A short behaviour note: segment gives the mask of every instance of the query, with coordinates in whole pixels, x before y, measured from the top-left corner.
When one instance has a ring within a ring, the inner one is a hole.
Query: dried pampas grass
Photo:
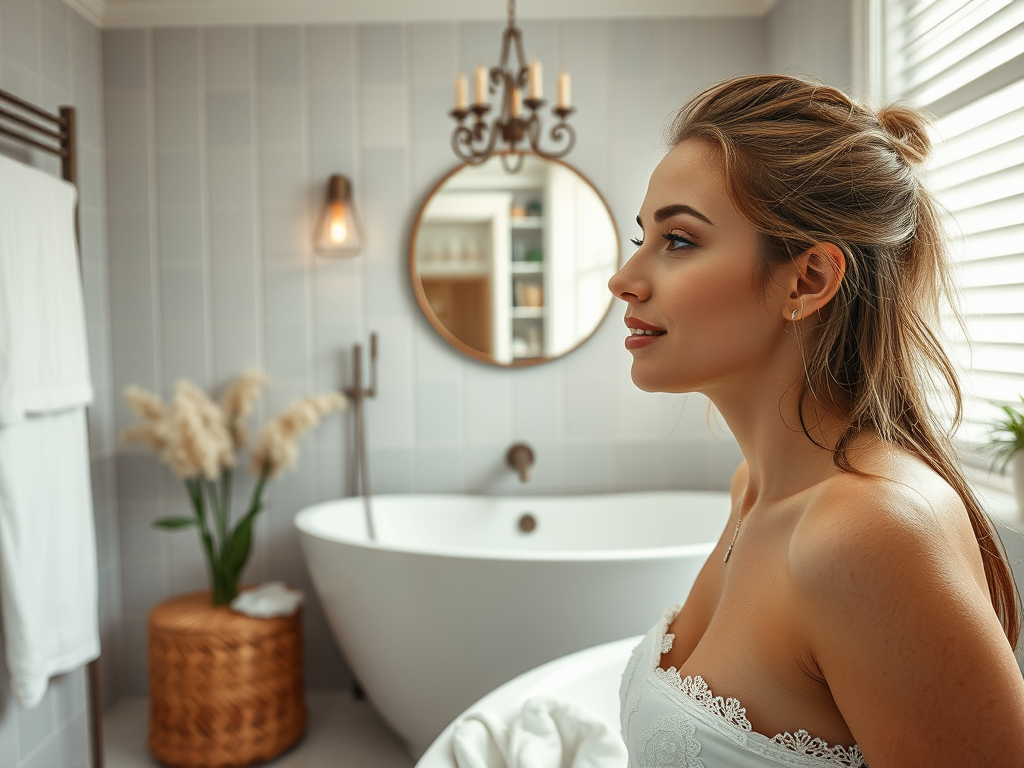
[[[247,371],[226,388],[218,406],[197,386],[186,380],[176,382],[173,397],[169,406],[153,393],[135,386],[127,387],[124,393],[131,408],[143,421],[124,430],[119,436],[122,443],[134,443],[153,449],[181,479],[202,477],[215,482],[223,469],[236,466],[235,450],[243,446],[246,439],[242,420],[251,413],[265,379],[258,371]],[[332,392],[299,399],[290,404],[281,414],[266,425],[252,454],[252,469],[259,476],[266,470],[269,477],[275,477],[298,461],[298,440],[329,413],[346,408],[348,403],[343,394]]]
[[[226,388],[222,396],[220,402],[235,448],[242,448],[247,441],[247,432],[242,421],[251,413],[260,390],[265,382],[265,376],[257,371],[251,370],[245,372]]]
[[[303,398],[292,402],[281,414],[266,425],[261,433],[252,455],[252,470],[258,474],[265,472],[272,478],[279,476],[281,472],[293,466],[298,458],[298,440],[325,416],[333,411],[346,409],[348,402],[341,393],[333,392]]]

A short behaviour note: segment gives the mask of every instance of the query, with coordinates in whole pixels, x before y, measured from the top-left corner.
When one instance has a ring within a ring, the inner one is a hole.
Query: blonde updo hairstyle
[[[925,115],[909,106],[890,105],[877,112],[852,100],[840,90],[808,79],[779,75],[738,77],[709,87],[686,103],[671,124],[671,145],[694,139],[708,143],[722,166],[731,200],[739,213],[759,232],[761,256],[759,284],[766,289],[776,267],[822,242],[832,243],[844,252],[847,267],[837,295],[820,314],[814,334],[803,335],[805,374],[801,396],[801,427],[812,438],[802,415],[808,396],[844,419],[847,427],[831,452],[839,470],[860,474],[847,455],[849,444],[862,433],[871,433],[918,456],[957,492],[967,509],[982,554],[991,600],[1012,646],[1016,646],[1020,621],[1016,588],[999,539],[965,479],[950,437],[928,397],[940,390],[954,406],[953,429],[962,417],[962,399],[956,373],[936,334],[940,302],[951,288],[940,206],[923,184],[918,171],[931,150]]]

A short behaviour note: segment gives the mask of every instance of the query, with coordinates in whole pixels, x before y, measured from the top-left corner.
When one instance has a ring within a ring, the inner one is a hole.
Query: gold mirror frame
[[[477,361],[504,368],[516,368],[531,367],[560,359],[571,353],[588,341],[605,321],[613,304],[613,297],[609,291],[607,307],[594,324],[593,328],[574,345],[556,355],[514,359],[510,362],[502,362],[468,344],[452,333],[437,317],[426,295],[417,266],[416,244],[425,212],[430,202],[449,180],[460,172],[473,166],[464,162],[446,173],[431,189],[424,198],[417,212],[410,235],[408,247],[408,265],[410,282],[418,304],[424,316],[438,334],[456,350]],[[607,214],[614,237],[616,254],[615,271],[622,267],[622,250],[619,230],[606,200],[593,182],[575,167],[561,160],[546,158],[531,152],[495,153],[496,158],[501,154],[520,154],[565,167],[579,178],[594,192]]]

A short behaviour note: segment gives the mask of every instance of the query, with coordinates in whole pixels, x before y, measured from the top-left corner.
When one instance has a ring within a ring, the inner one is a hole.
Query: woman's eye
[[[639,237],[634,237],[629,239],[631,243],[638,248],[643,245],[643,239]]]
[[[670,244],[668,250],[670,251],[674,251],[693,246],[693,242],[686,237],[682,235],[674,233],[668,233],[664,235],[665,240]]]

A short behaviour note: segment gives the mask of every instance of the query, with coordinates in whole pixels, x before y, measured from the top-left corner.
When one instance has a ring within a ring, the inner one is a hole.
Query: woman
[[[930,150],[923,117],[912,109],[890,105],[876,114],[829,86],[786,76],[750,76],[711,86],[684,106],[675,120],[671,150],[654,172],[640,213],[638,251],[610,281],[611,292],[626,302],[633,383],[647,391],[706,393],[724,417],[746,457],[732,479],[732,518],[681,609],[672,609],[636,650],[622,679],[622,725],[632,767],[763,766],[1024,766],[1024,684],[1013,655],[1019,628],[1016,589],[997,537],[967,484],[933,403],[939,383],[959,408],[960,389],[934,332],[947,274],[937,205],[916,172]]]

